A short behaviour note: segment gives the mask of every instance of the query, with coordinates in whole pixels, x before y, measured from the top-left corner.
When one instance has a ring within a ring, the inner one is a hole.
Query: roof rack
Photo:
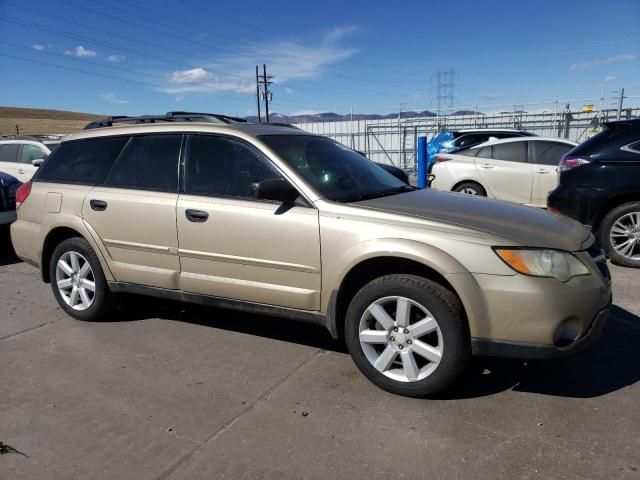
[[[124,116],[112,116],[105,119],[91,122],[84,127],[84,130],[114,126],[115,123],[134,123],[138,124],[147,123],[153,123],[162,121],[167,122],[193,122],[222,123],[226,124],[246,122],[245,119],[220,114],[196,112],[173,111],[168,112],[164,115]]]

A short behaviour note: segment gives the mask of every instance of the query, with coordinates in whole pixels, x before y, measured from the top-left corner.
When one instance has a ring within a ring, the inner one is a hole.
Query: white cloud
[[[46,46],[41,44],[35,44],[31,47],[35,50],[40,51],[44,51],[46,48]]]
[[[97,54],[97,52],[89,49],[87,49],[82,46],[77,46],[74,50],[70,51],[71,50],[67,50],[63,53],[66,55],[70,55],[78,57],[95,57]]]
[[[107,56],[107,61],[117,63],[126,60],[126,56],[122,55],[114,54]]]
[[[292,94],[293,92],[294,91],[290,88],[286,87],[285,89],[284,87],[284,92],[287,94]]]
[[[617,77],[612,75],[608,75],[607,77],[606,75],[602,81],[604,84],[608,84],[614,82],[617,78]]]
[[[184,100],[184,96],[183,95],[179,95],[174,98],[176,99],[174,99],[176,103],[179,103],[183,101]]]
[[[626,61],[632,61],[637,59],[637,54],[621,54],[619,55],[611,56],[604,59],[600,59],[589,62],[581,62],[573,64],[569,67],[571,71],[575,71],[582,70],[587,68],[616,63]]]
[[[167,76],[168,85],[159,91],[172,94],[187,93],[230,92],[255,94],[255,65],[264,63],[270,66],[268,73],[274,76],[273,81],[279,84],[290,80],[315,78],[321,76],[328,67],[353,56],[357,50],[340,46],[337,41],[358,27],[350,27],[338,27],[326,32],[319,46],[307,46],[287,41],[279,41],[243,47],[236,52],[219,56],[207,64],[203,64],[191,69],[170,72]],[[228,72],[232,75],[227,75],[217,72]]]
[[[111,92],[107,92],[100,95],[100,98],[108,102],[118,104],[126,104],[131,103],[127,100],[119,99],[115,94]]]

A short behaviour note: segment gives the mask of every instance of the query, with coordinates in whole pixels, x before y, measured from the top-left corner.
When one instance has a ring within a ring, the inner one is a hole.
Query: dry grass
[[[24,135],[66,134],[81,130],[88,122],[105,117],[102,115],[98,115],[67,111],[57,110],[10,107],[0,107],[0,135],[11,135],[16,134],[16,125],[19,125],[19,134]]]

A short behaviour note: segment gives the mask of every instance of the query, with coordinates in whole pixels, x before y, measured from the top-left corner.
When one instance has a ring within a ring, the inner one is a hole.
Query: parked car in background
[[[16,192],[18,188],[22,183],[14,177],[6,173],[0,172],[0,225],[6,225],[12,223],[16,218]]]
[[[559,186],[548,196],[548,205],[549,209],[571,217],[591,227],[613,262],[620,265],[640,268],[640,119],[607,123],[603,131],[570,151],[562,159],[560,166]]]
[[[454,141],[442,143],[442,148],[448,148],[447,152],[452,152],[459,149],[468,148],[492,140],[511,138],[527,137],[536,136],[534,133],[522,130],[504,128],[504,129],[473,128],[475,129],[464,129],[453,132]]]
[[[343,337],[357,367],[376,385],[394,393],[420,397],[437,393],[458,378],[470,354],[532,358],[563,355],[587,347],[601,332],[611,300],[610,281],[606,264],[589,229],[568,218],[514,204],[411,187],[354,151],[330,139],[289,127],[241,123],[219,114],[206,122],[184,112],[154,117],[109,119],[93,128],[67,137],[30,181],[17,190],[18,219],[10,228],[16,255],[41,269],[42,279],[51,284],[55,298],[63,310],[78,320],[97,320],[109,314],[115,293],[127,292],[239,309],[279,317],[287,317],[325,326],[335,338]]]
[[[558,185],[558,166],[562,156],[576,146],[575,142],[562,139],[530,136],[489,141],[473,147],[446,154],[438,154],[432,172],[435,177],[430,185],[436,189],[489,197],[512,202],[546,208],[548,193]]]
[[[9,138],[0,138],[0,171],[15,177],[22,182],[29,181],[39,166],[51,151],[48,147],[39,141],[30,137],[13,137]]]

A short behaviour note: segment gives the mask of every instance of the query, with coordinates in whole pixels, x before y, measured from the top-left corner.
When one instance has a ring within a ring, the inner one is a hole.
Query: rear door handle
[[[90,207],[95,211],[102,211],[106,210],[108,205],[106,201],[93,199],[91,200],[90,201]]]
[[[190,209],[185,210],[185,215],[188,220],[195,223],[201,223],[206,222],[209,216],[208,212],[200,210]]]
[[[488,169],[492,169],[495,167],[489,164],[484,164],[479,166],[481,167],[479,168]]]
[[[23,169],[19,168],[17,171],[17,173],[23,174],[27,172]]]
[[[550,171],[546,170],[539,170],[534,173],[541,174],[547,174],[551,173]]]

